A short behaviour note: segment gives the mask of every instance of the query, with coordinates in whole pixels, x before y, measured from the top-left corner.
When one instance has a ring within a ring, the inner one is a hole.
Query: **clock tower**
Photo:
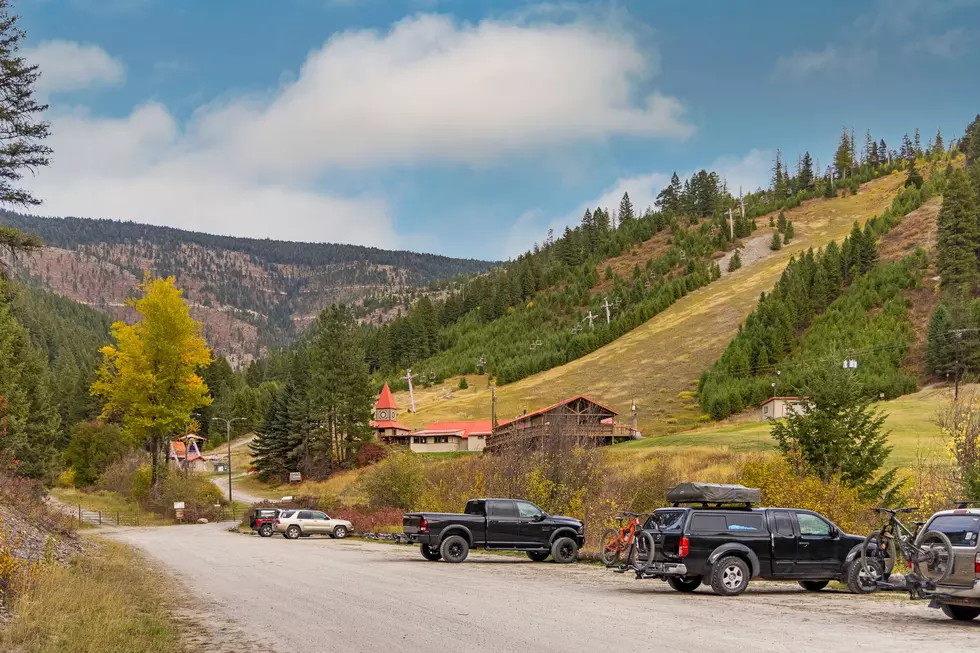
[[[397,417],[397,407],[394,398],[386,381],[383,387],[375,406],[374,416],[376,421],[380,422],[391,421],[396,421]]]

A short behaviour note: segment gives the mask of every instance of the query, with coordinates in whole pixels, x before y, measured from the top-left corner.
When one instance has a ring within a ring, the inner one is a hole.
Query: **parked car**
[[[532,561],[543,562],[550,556],[558,563],[570,563],[576,561],[578,551],[584,541],[584,526],[582,521],[567,517],[551,516],[531,502],[514,499],[497,499],[490,498],[468,500],[463,514],[435,513],[410,513],[403,516],[403,531],[410,542],[419,543],[422,556],[431,561],[442,559],[456,564],[465,560],[471,548],[484,548],[490,550],[523,550]]]
[[[970,621],[980,616],[980,508],[969,507],[975,502],[960,502],[955,509],[936,512],[919,532],[940,531],[949,538],[953,553],[953,565],[949,576],[933,590],[926,590],[922,593],[932,600],[929,606],[941,609],[949,618],[960,621]]]
[[[322,534],[338,539],[346,538],[354,528],[350,521],[338,519],[333,519],[325,513],[319,511],[299,509],[295,510],[283,511],[275,522],[275,531],[282,534],[286,539],[297,539],[301,537],[308,537],[315,534]]]
[[[863,583],[860,549],[866,538],[846,533],[825,517],[813,511],[789,508],[764,508],[752,507],[759,499],[759,490],[740,486],[704,484],[683,484],[667,492],[675,507],[656,510],[645,523],[638,542],[642,556],[645,542],[653,542],[654,554],[635,564],[638,578],[664,579],[676,591],[692,592],[702,584],[709,585],[718,595],[735,596],[745,591],[751,578],[795,580],[806,590],[818,592],[834,580],[844,582],[854,593],[868,593],[870,583]]]
[[[282,511],[277,508],[265,508],[254,508],[249,515],[249,525],[251,530],[256,531],[262,537],[270,537],[274,534],[276,520]]]

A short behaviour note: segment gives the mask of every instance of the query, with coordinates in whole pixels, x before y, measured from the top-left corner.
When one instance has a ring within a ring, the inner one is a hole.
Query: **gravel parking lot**
[[[629,651],[865,651],[902,645],[912,650],[972,650],[980,639],[980,624],[954,623],[922,601],[912,602],[897,595],[860,597],[830,590],[808,594],[794,584],[754,582],[742,597],[722,599],[703,587],[692,595],[678,594],[659,581],[638,581],[589,564],[561,566],[550,563],[533,563],[521,557],[473,553],[462,565],[423,561],[416,547],[350,540],[262,538],[225,532],[226,525],[213,525],[119,530],[111,536],[138,547],[173,570],[222,626],[217,629],[253,645],[255,649],[293,652],[418,650],[510,652]]]

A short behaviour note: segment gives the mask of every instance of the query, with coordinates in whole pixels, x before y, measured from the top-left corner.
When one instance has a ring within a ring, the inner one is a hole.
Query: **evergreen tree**
[[[876,144],[870,133],[870,129],[866,129],[866,140],[864,150],[863,152],[864,162],[872,166],[876,165],[876,162],[874,154],[877,149]]]
[[[977,269],[977,252],[980,247],[980,230],[977,223],[976,199],[965,173],[961,170],[955,169],[949,177],[938,217],[938,239],[937,268],[941,276],[941,283],[944,288],[964,285],[971,289],[976,287],[980,276]]]
[[[943,155],[945,152],[945,146],[943,137],[940,128],[937,132],[933,145],[932,154],[937,157]]]
[[[780,233],[784,233],[786,229],[787,223],[787,219],[785,215],[784,211],[780,210],[776,223],[777,229]]]
[[[676,215],[680,210],[681,196],[683,189],[679,178],[676,171],[672,175],[670,183],[658,193],[655,204],[661,211],[669,215]]]
[[[890,162],[889,152],[888,151],[886,142],[882,138],[878,145],[878,151],[879,163],[883,165]]]
[[[955,351],[951,333],[953,326],[950,314],[944,303],[940,302],[933,313],[928,330],[926,348],[926,365],[928,373],[941,377],[954,371]]]
[[[809,152],[808,151],[804,153],[798,172],[797,181],[798,188],[802,190],[809,190],[814,182],[813,162]]]
[[[619,221],[620,225],[626,225],[632,223],[635,217],[634,214],[634,210],[630,199],[628,193],[625,192],[621,200],[619,208]]]
[[[890,472],[876,479],[877,474],[892,449],[887,445],[888,433],[883,428],[885,415],[874,409],[869,396],[855,373],[837,362],[812,369],[803,392],[805,410],[772,425],[772,435],[784,455],[798,457],[809,472],[828,482],[835,477],[840,477],[845,484],[861,489],[868,497],[879,497],[895,476]]]
[[[920,132],[918,128],[916,128],[914,133],[913,150],[915,156],[921,156],[922,152],[920,137]]]
[[[780,234],[778,231],[773,233],[770,244],[770,249],[774,251],[780,250],[782,247],[782,242]]]
[[[794,238],[795,234],[793,225],[792,221],[788,221],[786,227],[784,234],[784,244],[787,244]]]
[[[773,172],[771,182],[771,187],[774,193],[778,197],[785,195],[785,179],[783,169],[781,150],[777,149],[775,161],[773,167]]]
[[[49,123],[37,119],[48,107],[36,102],[33,95],[40,72],[37,65],[28,65],[23,57],[18,53],[25,35],[17,25],[17,17],[11,14],[8,0],[0,0],[0,92],[3,109],[0,113],[0,203],[25,206],[37,205],[41,202],[28,192],[14,185],[22,178],[24,169],[34,171],[49,164],[50,148],[41,143],[49,134]],[[3,234],[0,234],[0,247],[3,243]]]
[[[921,174],[916,167],[915,159],[913,159],[910,164],[907,177],[904,184],[905,187],[914,186],[918,189],[921,189],[924,180]]]
[[[737,270],[742,267],[742,262],[740,254],[740,248],[736,248],[729,262],[728,267],[728,272],[733,272]]]
[[[834,159],[834,164],[837,174],[840,178],[844,178],[852,168],[853,162],[851,140],[847,132],[846,128],[843,128],[839,144]]]
[[[903,137],[901,150],[900,153],[901,158],[907,162],[913,161],[917,154],[915,148],[907,133]]]

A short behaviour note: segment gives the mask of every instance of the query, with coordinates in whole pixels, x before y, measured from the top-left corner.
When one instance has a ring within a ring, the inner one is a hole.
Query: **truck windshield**
[[[953,546],[973,547],[977,545],[980,528],[980,515],[942,515],[935,518],[924,530],[933,530],[943,532],[948,538]]]
[[[473,515],[485,516],[484,502],[479,500],[472,500],[467,502],[464,510],[464,514]]]

